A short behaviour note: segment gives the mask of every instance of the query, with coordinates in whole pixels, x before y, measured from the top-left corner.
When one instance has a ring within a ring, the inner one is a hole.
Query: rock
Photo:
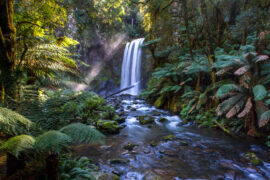
[[[138,117],[140,124],[145,125],[146,124],[150,124],[155,122],[154,119],[154,117],[148,116],[140,116]]]
[[[150,142],[150,146],[152,147],[156,147],[158,144],[159,143],[153,140]]]
[[[127,105],[127,109],[131,109],[131,108],[130,104],[128,107]]]
[[[120,123],[120,124],[125,122],[126,118],[120,118],[116,121],[119,123]]]
[[[262,164],[262,160],[257,157],[255,153],[251,152],[249,152],[244,155],[244,156],[246,159],[247,160],[254,165],[261,165]]]
[[[132,150],[139,145],[135,144],[129,143],[130,144],[126,144],[124,147],[124,149],[129,150],[127,151],[132,151]]]
[[[160,150],[159,152],[162,154],[166,155],[170,157],[177,157],[178,156],[176,152],[175,151],[165,150]]]
[[[160,117],[158,121],[161,122],[167,122],[169,120],[167,118],[163,117],[161,117],[161,119]]]
[[[136,111],[136,108],[132,108],[131,111]]]
[[[144,175],[143,180],[162,180],[164,179],[153,172],[148,172]]]
[[[97,126],[98,130],[99,130],[104,133],[112,134],[119,133],[120,127],[118,123],[119,122],[114,121],[104,120],[100,120],[98,121],[97,122]]]
[[[110,162],[112,164],[127,164],[129,161],[125,159],[111,159]]]
[[[187,142],[180,140],[179,139],[180,145],[185,146],[189,145],[188,144]]]
[[[107,174],[103,174],[98,177],[97,180],[120,180],[120,177],[118,175],[111,173],[105,173]]]
[[[163,137],[162,140],[165,141],[171,141],[176,140],[176,139],[175,135],[170,135]]]
[[[117,121],[121,118],[117,115],[114,115],[113,118],[114,121]]]
[[[161,96],[154,102],[154,106],[158,108],[161,108],[163,105],[165,101],[165,98],[162,96]]]

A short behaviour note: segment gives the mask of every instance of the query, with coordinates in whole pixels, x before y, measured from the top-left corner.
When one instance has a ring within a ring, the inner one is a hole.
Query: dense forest
[[[0,7],[0,179],[43,179],[54,180],[58,179],[139,180],[159,180],[199,178],[206,179],[270,179],[270,34],[270,0],[33,0],[0,0]],[[129,90],[137,87],[142,90],[138,96],[130,95]],[[139,75],[130,77],[122,72],[131,72]],[[130,83],[123,87],[125,78]]]

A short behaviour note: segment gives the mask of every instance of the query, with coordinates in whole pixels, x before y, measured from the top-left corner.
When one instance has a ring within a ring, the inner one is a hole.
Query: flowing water
[[[125,94],[138,95],[140,90],[141,70],[141,65],[142,49],[139,47],[143,44],[144,38],[140,38],[142,39],[137,39],[132,41],[131,43],[127,43],[126,46],[123,59],[122,67],[121,80],[121,84],[120,88],[123,89],[128,87],[132,85],[134,85],[134,87],[126,91],[125,90]]]
[[[114,106],[118,107],[118,113],[127,120],[124,122],[125,128],[121,130],[120,134],[108,136],[105,145],[81,145],[76,148],[76,152],[80,155],[86,156],[91,158],[100,166],[102,171],[109,173],[114,173],[120,175],[121,180],[158,180],[158,178],[162,180],[199,179],[270,179],[270,150],[250,139],[233,138],[218,130],[208,129],[203,129],[190,125],[181,125],[182,120],[177,116],[166,111],[157,109],[144,101],[132,96],[122,95],[123,96],[114,97],[109,100]],[[247,161],[244,155],[248,152],[253,152],[264,161],[262,164],[256,166]],[[155,122],[151,125],[141,125],[137,117],[143,115],[151,116],[155,118]],[[132,150],[125,150],[124,146],[131,143],[138,145]],[[169,141],[165,141],[164,136],[173,135],[176,137]],[[157,121],[162,117],[168,118],[168,122],[161,122]]]

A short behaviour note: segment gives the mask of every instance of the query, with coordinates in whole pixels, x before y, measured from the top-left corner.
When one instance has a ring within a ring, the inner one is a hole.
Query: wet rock
[[[161,117],[161,119],[160,117],[158,121],[161,122],[167,122],[169,120],[167,118],[163,117]]]
[[[244,155],[244,156],[246,160],[247,160],[254,165],[261,165],[262,164],[262,160],[257,157],[255,153],[251,152],[249,152]]]
[[[125,159],[111,159],[110,162],[112,164],[127,164],[129,161]]]
[[[177,157],[177,155],[178,157],[177,152],[174,151],[161,149],[160,151],[159,149],[159,153],[163,154],[170,157]]]
[[[127,105],[127,109],[131,109],[131,108],[130,104],[128,107]]]
[[[112,134],[119,133],[120,128],[119,123],[115,121],[105,120],[100,120],[97,122],[97,126],[98,130],[99,130],[104,133],[108,134]]]
[[[165,100],[164,96],[160,96],[154,103],[154,106],[158,108],[161,108],[163,105],[165,101]]]
[[[98,177],[97,180],[120,180],[120,177],[118,175],[111,173],[105,173],[107,174],[103,174]]]
[[[149,149],[145,149],[144,152],[145,154],[149,154],[151,151]]]
[[[188,146],[188,143],[184,141],[180,140],[179,141],[181,146]]]
[[[158,144],[158,142],[157,142],[153,140],[153,141],[150,142],[150,146],[152,147],[156,147]]]
[[[153,172],[147,172],[144,177],[143,180],[163,180],[163,178]]]
[[[150,124],[155,122],[154,119],[154,117],[148,116],[140,116],[138,117],[140,124],[145,125],[146,124]]]
[[[165,141],[171,141],[176,140],[176,139],[175,135],[170,135],[163,137],[162,140]]]
[[[126,118],[120,118],[116,121],[119,123],[120,123],[120,124],[125,122]]]
[[[113,118],[114,121],[117,121],[121,118],[117,115],[114,115]]]
[[[132,108],[131,111],[136,111],[136,108]]]
[[[130,144],[126,144],[124,147],[124,149],[129,150],[127,151],[132,151],[132,150],[139,145],[135,144],[129,143]]]

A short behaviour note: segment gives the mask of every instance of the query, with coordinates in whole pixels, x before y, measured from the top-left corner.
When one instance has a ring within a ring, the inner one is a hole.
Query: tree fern
[[[17,157],[18,157],[21,152],[28,150],[33,149],[34,143],[35,143],[35,139],[31,136],[27,135],[19,135],[14,137],[13,137],[6,141],[0,148],[0,150],[2,150],[11,154]]]
[[[79,123],[73,123],[75,124],[71,124],[60,129],[59,131],[71,137],[74,143],[76,142],[83,143],[90,143],[99,142],[103,143],[105,138],[105,136],[97,130],[87,125]]]
[[[270,110],[269,110],[265,112],[260,116],[258,125],[260,126],[258,127],[262,127],[266,125],[267,125],[270,120]]]
[[[65,134],[58,131],[51,130],[51,131],[46,132],[36,138],[36,141],[34,146],[37,151],[42,152],[55,152],[59,153],[63,151],[64,150],[68,149],[69,146],[72,141],[72,138],[69,136]]]
[[[29,130],[34,127],[34,123],[28,119],[18,113],[8,109],[0,107],[0,131],[6,134],[11,135],[25,134],[29,133]]]
[[[234,84],[226,84],[222,86],[221,86],[218,90],[216,94],[217,97],[222,98],[222,97],[227,95],[229,93],[235,91],[239,92],[243,92],[242,88]]]

